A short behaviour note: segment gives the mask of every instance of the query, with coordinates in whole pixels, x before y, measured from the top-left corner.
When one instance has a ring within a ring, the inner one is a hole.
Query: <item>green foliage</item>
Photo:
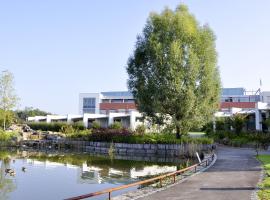
[[[270,155],[260,155],[256,157],[263,163],[263,164],[266,171],[267,175],[263,181],[259,186],[260,186],[261,190],[259,190],[258,195],[260,200],[263,200],[270,199],[270,168]]]
[[[28,123],[27,123],[30,128],[34,130],[48,131],[57,132],[62,132],[63,130],[69,132],[76,132],[78,130],[85,130],[85,128],[82,122],[78,122],[71,124],[69,124],[65,122],[54,122],[50,123],[44,122],[30,122]]]
[[[89,140],[89,139],[91,135],[92,131],[88,129],[84,129],[86,130],[81,130],[74,132],[69,133],[67,134],[67,138],[69,138],[77,140],[85,140],[85,141]]]
[[[52,114],[51,113],[44,111],[41,110],[36,108],[37,109],[35,109],[31,107],[27,107],[23,110],[19,110],[15,111],[16,116],[17,114],[18,119],[22,121],[23,122],[25,122],[26,121],[28,117],[40,116],[44,116]]]
[[[119,130],[123,129],[123,127],[121,123],[122,122],[115,122],[109,126],[111,127],[109,128]]]
[[[6,142],[11,140],[17,137],[18,135],[18,133],[14,132],[7,132],[3,130],[0,130],[0,141],[2,142]]]
[[[59,132],[61,131],[62,126],[65,126],[66,124],[67,123],[59,122],[48,123],[46,122],[29,122],[31,123],[27,123],[30,128],[34,130],[48,131]]]
[[[101,126],[99,122],[95,121],[93,123],[92,121],[91,128],[93,129],[97,129],[101,128]]]
[[[72,125],[68,124],[63,124],[65,125],[62,125],[60,132],[66,134],[71,134],[76,132]]]
[[[6,127],[6,124],[7,118],[11,116],[12,115],[8,116],[8,115],[13,108],[17,105],[19,99],[15,93],[14,84],[14,77],[12,73],[8,71],[3,71],[1,75],[0,76],[0,109],[4,112],[0,113],[2,114],[3,122],[2,126],[5,131]]]
[[[232,123],[232,126],[237,134],[239,134],[242,130],[247,120],[246,117],[248,116],[241,114],[237,114],[233,115],[231,119]]]
[[[84,122],[79,121],[77,122],[76,122],[72,124],[71,124],[74,129],[77,130],[85,130],[86,129],[83,123]]]
[[[113,138],[113,141],[116,143],[122,143],[141,144],[187,144],[193,143],[196,144],[211,144],[213,143],[213,139],[205,137],[197,138],[193,138],[186,136],[184,136],[179,139],[172,137],[172,135],[170,134],[146,134],[142,136],[138,135],[133,135],[126,137],[121,137],[117,136]]]
[[[166,9],[160,14],[152,13],[148,19],[142,34],[138,36],[135,51],[128,61],[127,70],[129,76],[128,85],[133,94],[140,112],[149,117],[154,123],[163,124],[171,119],[178,137],[180,137],[180,133],[186,133],[192,128],[199,128],[212,119],[213,113],[217,110],[220,99],[220,78],[217,63],[217,55],[215,47],[215,37],[208,25],[200,26],[193,15],[189,13],[188,8],[182,4],[174,11]]]
[[[6,128],[10,126],[15,121],[15,117],[13,112],[11,111],[5,111],[1,109],[0,110],[0,123],[1,127],[4,127],[4,123]]]
[[[268,118],[263,122],[267,127],[269,130],[270,128],[270,118]]]
[[[136,128],[135,133],[139,135],[144,135],[146,131],[146,126],[142,124],[140,126],[139,124]]]

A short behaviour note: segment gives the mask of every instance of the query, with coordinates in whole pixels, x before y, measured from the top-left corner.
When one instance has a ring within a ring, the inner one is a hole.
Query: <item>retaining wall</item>
[[[37,142],[33,141],[24,142],[24,144],[28,144],[32,143],[41,148],[50,145],[54,147],[61,148],[70,148],[81,149],[86,152],[97,153],[107,154],[110,152],[116,155],[129,156],[150,156],[169,157],[190,156],[194,156],[195,152],[199,152],[209,150],[211,147],[211,145],[193,144],[137,144],[117,143],[95,142],[82,141],[78,141],[60,140],[56,142],[45,140]]]

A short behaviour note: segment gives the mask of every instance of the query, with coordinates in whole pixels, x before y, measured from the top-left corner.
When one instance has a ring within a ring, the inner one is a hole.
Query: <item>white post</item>
[[[83,117],[83,122],[85,127],[88,128],[88,119],[87,114],[84,114]]]
[[[262,130],[261,117],[261,113],[259,109],[256,109],[255,114],[255,120],[256,126],[256,130],[261,131]]]

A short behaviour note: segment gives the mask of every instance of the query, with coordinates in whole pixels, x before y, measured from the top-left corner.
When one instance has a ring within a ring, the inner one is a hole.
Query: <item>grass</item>
[[[258,192],[259,199],[262,200],[269,200],[270,198],[270,155],[259,155],[257,158],[263,163],[265,171],[266,171],[266,176],[263,182],[259,185],[262,189]]]

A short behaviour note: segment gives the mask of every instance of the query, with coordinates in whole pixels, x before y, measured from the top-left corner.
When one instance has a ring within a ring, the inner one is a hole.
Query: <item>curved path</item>
[[[252,194],[255,190],[260,178],[261,170],[260,163],[254,158],[255,154],[255,151],[251,149],[244,149],[223,147],[219,147],[217,152],[218,158],[215,164],[208,170],[195,176],[189,178],[183,182],[167,189],[139,199],[143,200],[194,200],[203,199],[210,200],[246,200],[251,199]]]

